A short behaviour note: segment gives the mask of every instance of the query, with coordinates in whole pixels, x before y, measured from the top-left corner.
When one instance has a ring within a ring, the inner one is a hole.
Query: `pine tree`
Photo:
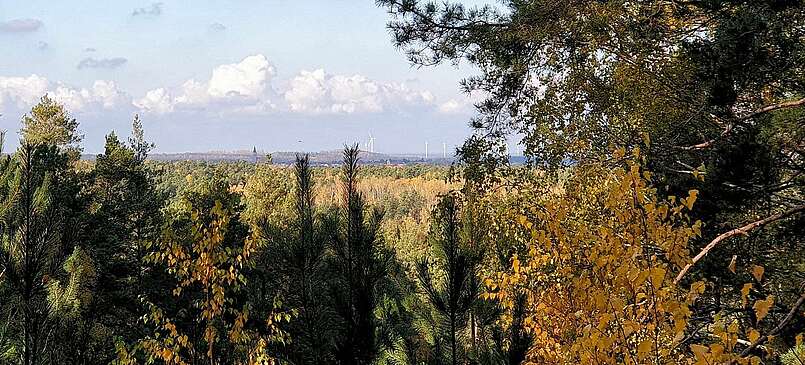
[[[465,362],[464,348],[461,338],[469,322],[471,311],[479,302],[480,285],[477,277],[481,256],[476,248],[467,243],[462,224],[460,198],[454,192],[443,196],[433,215],[434,222],[429,237],[433,246],[433,258],[419,261],[416,266],[419,282],[427,297],[430,304],[439,316],[437,327],[446,339],[450,363],[454,365]]]
[[[67,152],[72,160],[77,160],[80,156],[81,150],[79,143],[83,140],[83,136],[78,133],[78,123],[75,118],[71,117],[67,110],[63,106],[46,95],[42,97],[41,101],[32,108],[30,112],[22,118],[23,127],[20,132],[23,139],[32,145],[55,145],[61,150]]]
[[[271,280],[277,295],[282,297],[285,305],[298,311],[299,317],[289,325],[289,331],[293,340],[287,347],[284,355],[293,363],[306,364],[319,364],[332,362],[333,339],[333,314],[325,295],[328,281],[325,262],[325,248],[332,220],[316,211],[314,199],[314,186],[313,173],[308,155],[302,156],[297,155],[294,167],[294,175],[296,183],[294,194],[294,202],[288,226],[275,227],[279,224],[264,223],[262,229],[264,240],[269,243],[261,259],[265,268],[265,280]]]
[[[342,186],[343,202],[339,233],[335,238],[332,247],[334,252],[333,265],[335,286],[332,288],[335,308],[342,321],[341,333],[338,339],[336,354],[337,361],[342,364],[371,364],[378,355],[378,345],[375,332],[377,328],[374,312],[377,306],[381,281],[387,277],[389,261],[391,257],[385,249],[379,232],[383,214],[375,208],[369,212],[364,198],[358,187],[358,175],[359,149],[357,144],[351,147],[345,148],[342,169]]]
[[[44,356],[49,333],[48,329],[52,324],[50,318],[51,306],[48,300],[47,286],[60,264],[61,253],[60,240],[60,218],[53,206],[53,201],[50,192],[51,177],[40,168],[38,156],[45,147],[24,143],[13,158],[5,157],[2,163],[3,171],[1,189],[3,203],[0,212],[0,233],[2,237],[2,246],[0,250],[0,265],[3,275],[0,284],[5,287],[8,294],[7,302],[2,305],[14,307],[11,317],[12,326],[16,327],[19,362],[25,365],[39,364]]]
[[[146,142],[139,117],[135,116],[132,125],[132,135],[128,143],[121,142],[113,132],[107,136],[104,153],[97,156],[93,172],[89,174],[86,189],[92,200],[92,208],[89,220],[89,253],[97,264],[99,273],[96,297],[85,323],[86,329],[83,333],[102,332],[103,336],[83,339],[78,347],[90,347],[84,352],[112,354],[114,347],[114,336],[130,342],[144,335],[144,327],[134,326],[142,309],[138,299],[139,294],[154,293],[163,293],[168,289],[164,281],[154,278],[144,261],[145,251],[145,242],[155,239],[159,232],[163,216],[160,211],[164,203],[164,197],[156,188],[155,175],[144,163],[153,144]]]

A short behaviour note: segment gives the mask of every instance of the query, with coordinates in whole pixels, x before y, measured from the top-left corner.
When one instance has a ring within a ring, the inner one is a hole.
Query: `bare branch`
[[[769,105],[756,110],[750,114],[739,119],[739,120],[743,121],[747,120],[752,119],[762,114],[781,109],[793,108],[805,105],[805,98],[802,99],[790,101]]]
[[[736,235],[748,235],[749,232],[760,227],[798,213],[804,211],[805,211],[805,205],[800,205],[793,208],[760,220],[750,223],[746,225],[729,231],[720,235],[713,240],[698,254],[693,258],[692,262],[685,266],[676,277],[674,281],[677,285],[681,280],[694,265],[708,254],[710,250],[711,250],[721,242]]]
[[[682,150],[699,150],[709,148],[717,141],[725,137],[731,133],[737,123],[753,119],[760,115],[781,109],[794,108],[805,105],[805,98],[789,101],[770,105],[760,108],[745,116],[738,118],[734,123],[729,123],[718,137],[712,139],[695,145],[677,147]]]
[[[734,124],[730,124],[726,126],[726,127],[718,137],[709,140],[695,145],[679,147],[679,149],[688,151],[693,150],[699,150],[708,148],[714,144],[717,141],[722,138],[723,138],[731,133],[734,127]]]

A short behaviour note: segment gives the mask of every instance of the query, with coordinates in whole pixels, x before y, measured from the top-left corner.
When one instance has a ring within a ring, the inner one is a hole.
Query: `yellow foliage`
[[[491,275],[485,282],[488,294],[483,297],[499,300],[505,309],[513,308],[518,294],[525,293],[527,297],[527,316],[524,322],[534,339],[528,358],[531,364],[711,364],[724,362],[751,363],[757,359],[741,359],[732,351],[739,338],[737,323],[713,326],[714,342],[691,345],[686,338],[692,305],[707,288],[706,282],[694,282],[689,289],[674,284],[674,277],[690,260],[688,242],[700,234],[701,222],[691,220],[686,213],[694,208],[698,192],[690,191],[687,197],[662,199],[650,183],[651,174],[642,170],[638,151],[614,168],[605,164],[577,166],[564,189],[553,189],[525,211],[512,216],[511,223],[530,233],[525,255],[514,256],[507,269]],[[615,152],[615,160],[627,155],[623,149]],[[769,306],[755,305],[767,311]]]
[[[755,311],[758,322],[759,321],[766,317],[768,313],[774,302],[774,296],[770,296],[764,300],[760,300],[756,301],[753,307]]]
[[[755,279],[759,282],[762,281],[763,276],[765,271],[764,267],[756,265],[753,265],[752,269],[752,274]]]

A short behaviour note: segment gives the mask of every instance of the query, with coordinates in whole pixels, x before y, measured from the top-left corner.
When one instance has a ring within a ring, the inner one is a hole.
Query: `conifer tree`
[[[7,157],[3,159],[2,193],[3,203],[0,212],[0,228],[2,236],[2,248],[0,252],[0,270],[3,274],[0,285],[6,287],[7,301],[3,306],[11,306],[10,324],[15,327],[16,339],[15,354],[21,364],[30,365],[41,363],[46,351],[48,329],[52,324],[50,317],[51,307],[47,297],[47,286],[60,264],[60,220],[52,206],[53,202],[49,190],[52,178],[38,167],[38,155],[42,149],[25,142],[13,158]]]
[[[335,308],[342,321],[341,333],[338,339],[336,354],[337,361],[342,364],[370,364],[376,359],[378,352],[378,344],[376,338],[375,310],[378,303],[380,283],[387,277],[389,261],[391,257],[385,249],[379,231],[383,215],[377,208],[367,212],[366,202],[358,186],[359,180],[358,176],[359,150],[358,145],[345,148],[342,169],[343,203],[339,231],[333,242],[333,252],[334,286],[332,290]]]
[[[430,304],[438,315],[437,327],[446,341],[449,363],[454,365],[464,363],[466,358],[462,338],[469,322],[471,310],[479,303],[480,286],[477,277],[481,256],[476,248],[468,243],[462,225],[460,198],[454,193],[443,196],[433,215],[434,222],[429,237],[433,246],[433,258],[420,260],[416,266],[419,282],[427,297]]]
[[[130,342],[144,335],[143,326],[134,326],[142,309],[138,299],[140,294],[164,292],[168,289],[163,280],[157,280],[144,261],[145,253],[145,242],[155,239],[159,232],[162,221],[161,209],[164,203],[163,195],[157,190],[154,172],[144,164],[153,144],[146,142],[139,117],[135,116],[132,125],[132,135],[127,143],[121,141],[113,131],[107,136],[104,153],[98,155],[92,172],[88,177],[86,190],[91,197],[93,206],[89,219],[89,253],[97,264],[100,273],[95,300],[86,322],[86,333],[91,333],[90,328],[95,327],[95,333],[102,332],[100,338],[82,341],[82,346],[88,346],[92,341],[97,348],[92,352],[113,353],[115,336]]]
[[[314,181],[309,156],[296,156],[294,167],[295,188],[293,194],[293,203],[285,223],[263,217],[259,223],[261,239],[266,244],[260,253],[255,270],[256,280],[250,293],[251,300],[256,304],[263,302],[263,310],[271,310],[269,300],[275,296],[281,297],[285,306],[298,312],[298,317],[288,326],[292,341],[279,351],[278,358],[298,364],[319,364],[332,362],[334,316],[326,294],[328,280],[325,262],[325,250],[330,229],[331,219],[316,211],[314,195]]]

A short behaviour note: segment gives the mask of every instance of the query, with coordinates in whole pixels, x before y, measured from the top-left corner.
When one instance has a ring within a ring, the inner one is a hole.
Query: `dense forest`
[[[64,107],[46,96],[21,119],[20,147],[0,157],[0,364],[551,364],[805,364],[805,4],[800,0],[580,1],[505,0],[494,6],[468,7],[452,1],[377,0],[387,10],[393,43],[407,54],[412,64],[425,68],[444,63],[471,65],[479,72],[461,84],[478,101],[471,136],[458,151],[454,166],[366,166],[358,146],[345,146],[341,167],[313,167],[308,156],[299,154],[293,164],[272,164],[270,157],[256,162],[160,162],[147,159],[153,147],[136,116],[127,141],[110,132],[103,152],[93,161],[81,160],[79,124]],[[510,166],[504,143],[514,138],[525,148],[527,164]]]

